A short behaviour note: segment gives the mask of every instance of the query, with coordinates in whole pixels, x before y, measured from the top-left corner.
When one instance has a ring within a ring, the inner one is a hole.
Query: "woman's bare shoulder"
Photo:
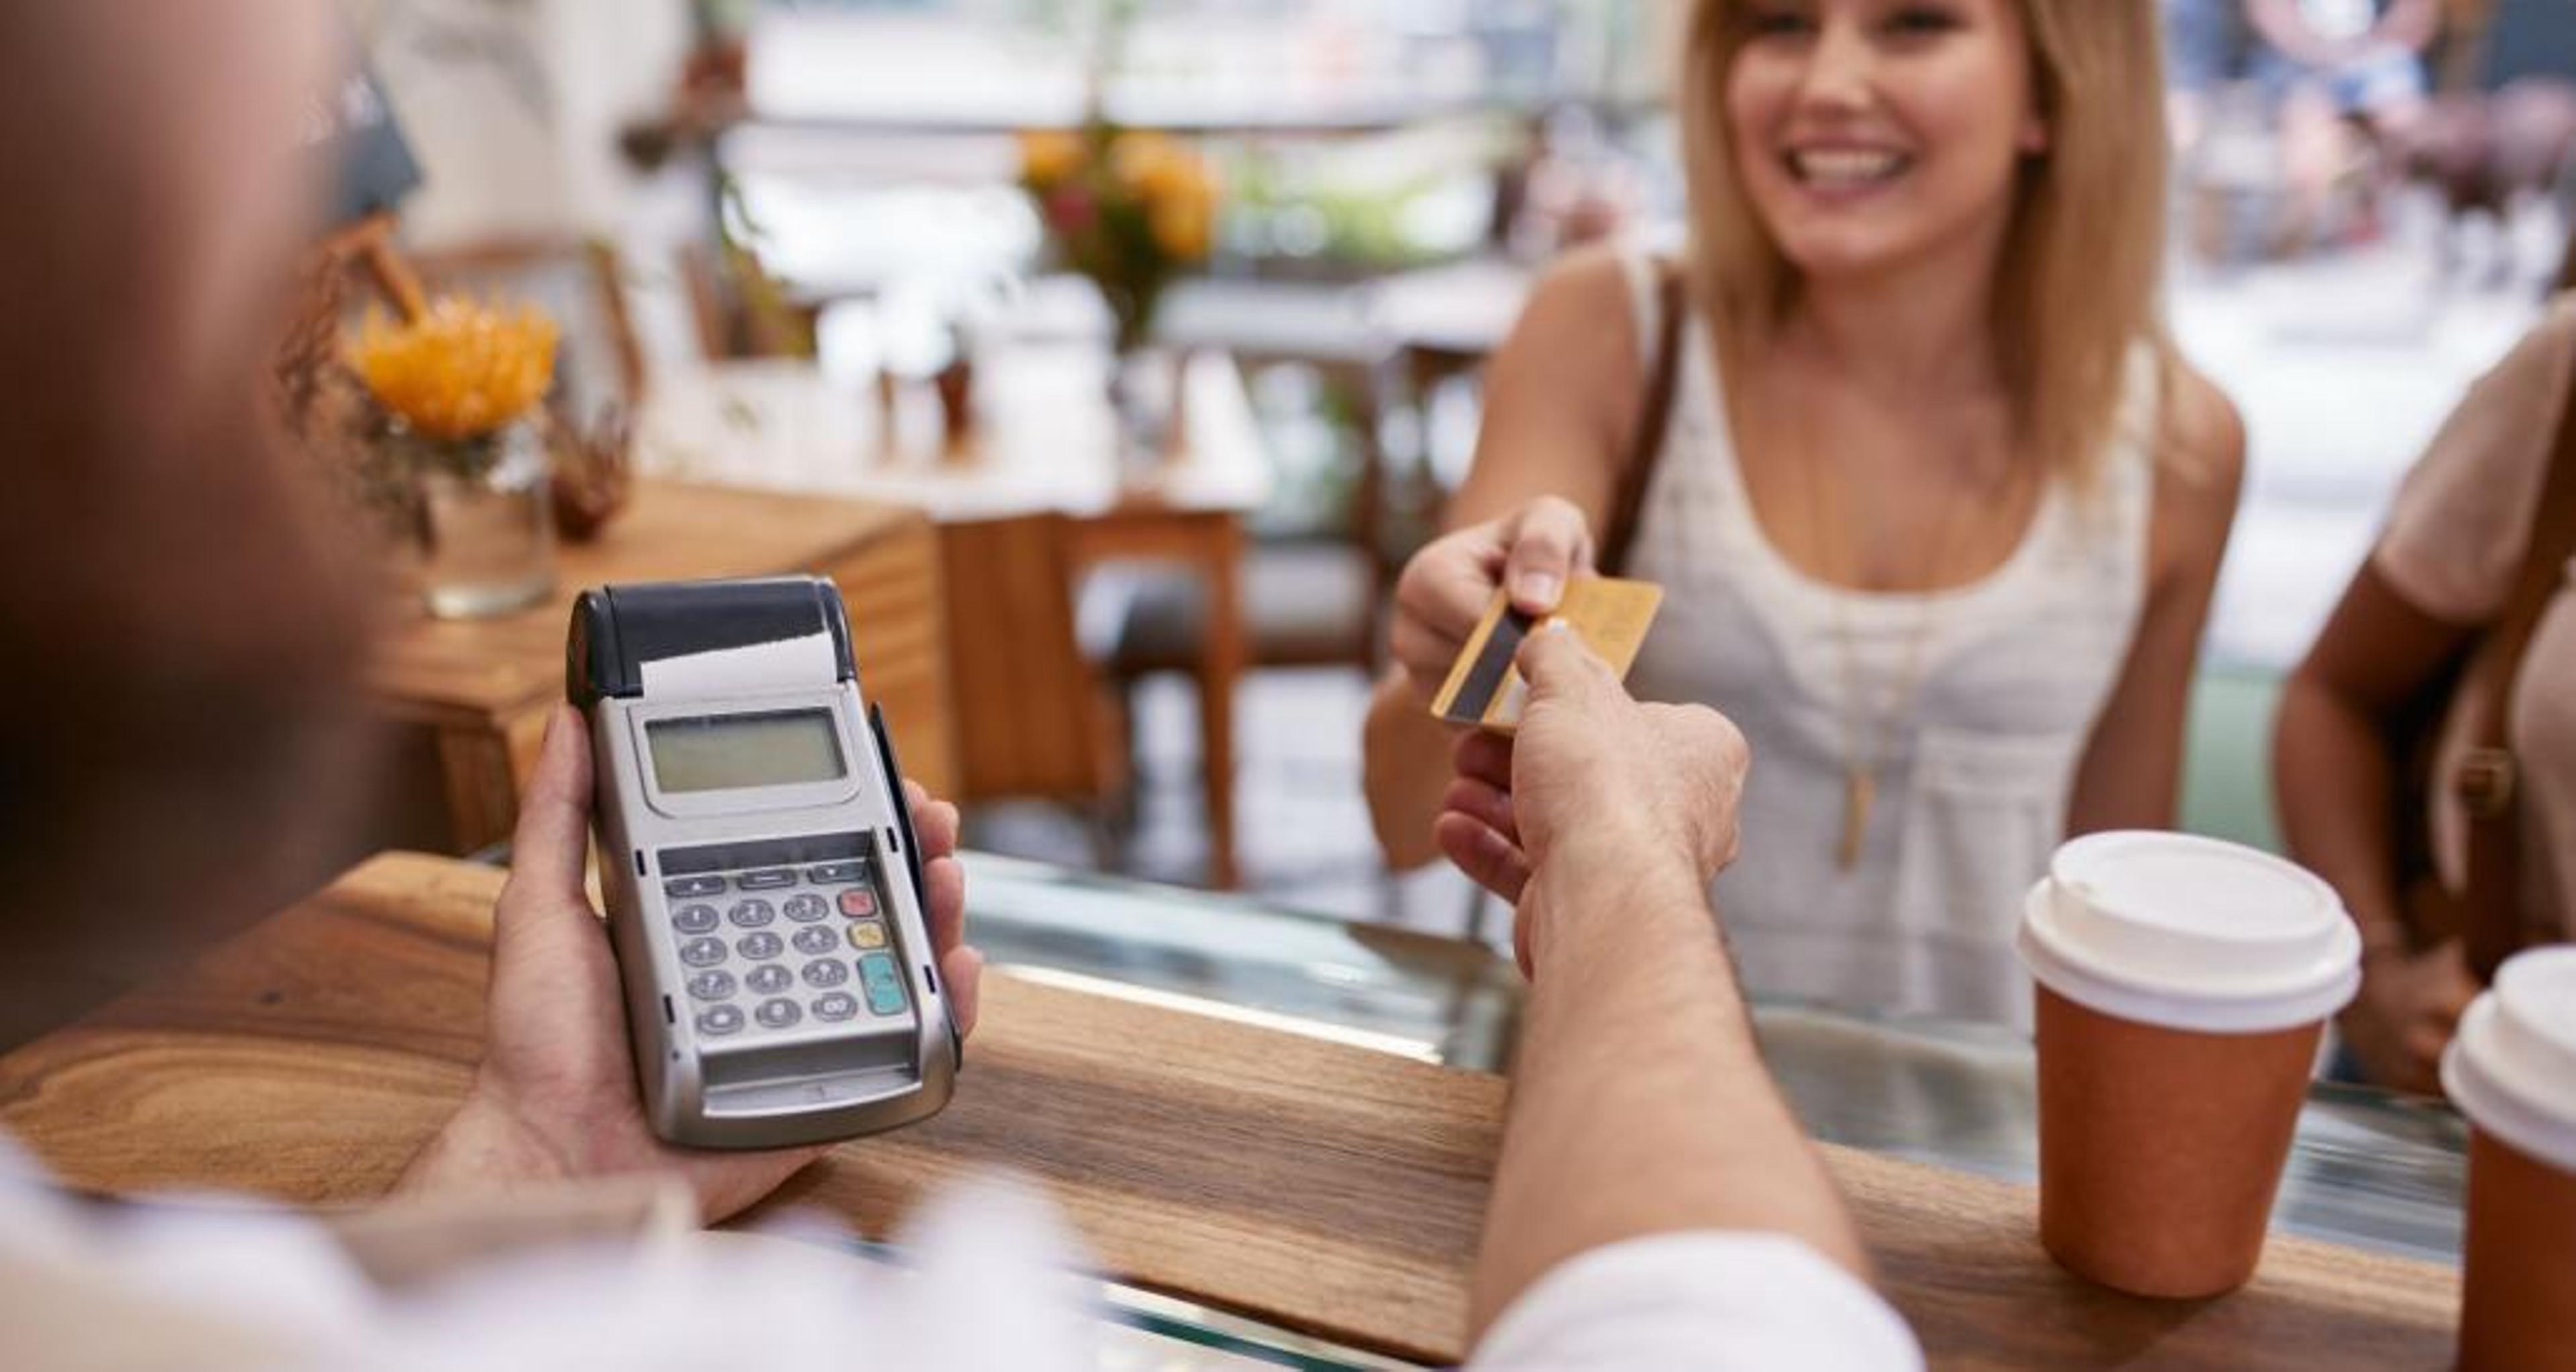
[[[2196,565],[2211,570],[2223,552],[2238,507],[2246,462],[2247,433],[2237,406],[2217,384],[2178,355],[2171,359],[2167,374],[2168,389],[2155,473],[2155,506],[2166,571],[2179,571]]]
[[[2235,403],[2214,381],[2187,361],[2176,356],[2170,369],[2171,392],[2166,412],[2165,448],[2169,459],[2164,465],[2193,485],[2232,502],[2242,480],[2247,442],[2245,426]]]
[[[1534,286],[1514,334],[1546,349],[1553,366],[1579,366],[1591,383],[1634,379],[1640,374],[1642,351],[1627,265],[1618,246],[1594,243],[1569,252],[1548,266]]]
[[[1606,455],[1620,452],[1636,419],[1645,366],[1627,263],[1616,246],[1594,245],[1574,250],[1550,265],[1533,287],[1518,322],[1494,359],[1487,377],[1487,438],[1525,435],[1557,448],[1570,437]]]

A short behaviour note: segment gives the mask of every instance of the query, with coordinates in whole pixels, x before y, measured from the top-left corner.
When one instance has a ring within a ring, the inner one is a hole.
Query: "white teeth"
[[[1869,184],[1889,179],[1901,169],[1905,159],[1895,152],[1862,150],[1813,150],[1793,152],[1790,159],[1798,177],[1808,182],[1835,185]]]

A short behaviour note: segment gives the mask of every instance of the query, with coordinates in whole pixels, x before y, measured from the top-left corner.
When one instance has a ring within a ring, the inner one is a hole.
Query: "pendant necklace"
[[[1835,853],[1838,869],[1849,873],[1859,866],[1877,795],[1878,776],[1896,734],[1914,702],[1923,678],[1925,652],[1943,596],[1941,577],[1947,567],[1964,499],[1954,495],[1944,505],[1918,609],[1906,637],[1900,670],[1887,684],[1885,709],[1872,710],[1849,615],[1849,599],[1860,592],[1825,581],[1841,667],[1840,723],[1844,741],[1843,822]],[[1829,559],[1839,550],[1825,515],[1821,460],[1811,452],[1807,458],[1809,510],[1818,551]]]

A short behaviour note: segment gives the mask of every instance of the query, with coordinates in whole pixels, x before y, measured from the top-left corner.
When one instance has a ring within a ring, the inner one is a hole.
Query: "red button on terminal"
[[[839,909],[844,915],[856,918],[870,917],[876,913],[877,903],[873,892],[866,889],[852,889],[841,892],[838,898]]]

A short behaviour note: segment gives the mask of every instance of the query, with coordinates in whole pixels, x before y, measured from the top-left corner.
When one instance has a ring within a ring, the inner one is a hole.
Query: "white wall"
[[[612,232],[624,221],[636,187],[615,149],[618,131],[627,121],[663,109],[689,40],[685,0],[351,0],[356,25],[423,169],[423,185],[403,205],[403,237],[421,250],[492,238],[573,237]]]

